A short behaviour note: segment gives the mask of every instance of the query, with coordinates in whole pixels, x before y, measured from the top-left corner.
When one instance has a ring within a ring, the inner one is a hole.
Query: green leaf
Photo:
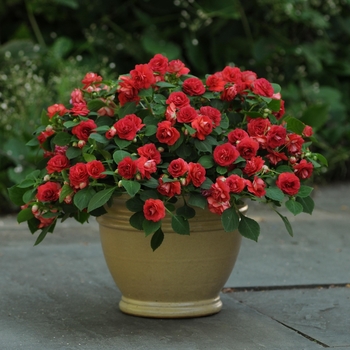
[[[128,102],[124,104],[123,107],[121,107],[118,114],[119,118],[122,118],[127,115],[132,114],[136,111],[136,106],[135,102]]]
[[[195,215],[196,214],[195,209],[185,204],[184,206],[177,208],[176,213],[178,215],[183,217],[187,219],[193,218]]]
[[[125,189],[129,195],[130,197],[134,197],[139,191],[141,187],[140,183],[135,181],[127,180],[123,179],[122,182],[122,184]]]
[[[99,110],[101,108],[107,106],[107,104],[100,99],[93,99],[88,102],[87,107],[90,111],[94,111],[95,112]]]
[[[160,229],[156,231],[153,235],[151,239],[151,247],[154,252],[162,243],[164,239],[164,234],[162,230],[161,231],[161,227]]]
[[[153,93],[153,89],[151,88],[147,88],[149,89],[142,89],[138,92],[138,96],[143,97],[152,97]]]
[[[190,135],[193,135],[196,131],[195,129],[186,124],[184,124],[185,129],[187,130]]]
[[[287,122],[287,128],[288,130],[300,135],[301,135],[305,127],[305,124],[298,119],[297,119],[293,117],[287,117],[283,119]]]
[[[190,228],[188,220],[181,216],[175,215],[172,216],[171,224],[172,228],[174,231],[175,232],[182,235],[189,235],[190,233]]]
[[[320,105],[313,105],[307,108],[300,120],[307,125],[308,125],[312,126],[315,130],[323,126],[326,121],[328,120],[329,108],[328,104],[322,104]]]
[[[156,232],[161,226],[161,220],[156,222],[155,222],[148,220],[144,220],[142,226],[146,236],[147,236]]]
[[[327,166],[328,166],[328,162],[326,158],[323,155],[318,153],[314,153],[313,155],[317,157],[318,160],[322,165]]]
[[[129,146],[132,142],[133,141],[129,141],[127,140],[121,139],[118,137],[114,137],[114,141],[116,144],[121,150]]]
[[[117,187],[113,187],[98,192],[93,196],[89,202],[88,208],[88,212],[90,212],[104,205],[111,197],[116,188]]]
[[[299,190],[297,196],[300,197],[304,198],[309,196],[313,190],[313,188],[308,186],[302,185]]]
[[[280,110],[281,100],[277,99],[272,99],[272,101],[268,104],[268,108],[271,110],[275,112],[278,112]]]
[[[145,130],[144,129],[145,136],[151,136],[155,134],[156,134],[157,130],[157,126],[155,125],[146,125]]]
[[[302,205],[303,209],[302,211],[311,215],[313,211],[314,207],[314,202],[312,198],[310,197],[303,198],[297,197],[296,201]]]
[[[81,155],[82,151],[80,148],[76,147],[69,147],[66,152],[66,155],[68,159],[72,159],[77,157]]]
[[[90,201],[94,196],[96,193],[96,192],[93,188],[89,187],[83,188],[85,189],[80,190],[74,195],[73,200],[74,205],[81,211],[86,208],[88,207]]]
[[[39,144],[39,139],[38,141],[37,137],[35,137],[33,138],[26,143],[26,146],[38,146]]]
[[[274,91],[275,94],[280,92],[281,91],[281,87],[280,85],[275,83],[271,83],[272,87],[273,87]]]
[[[63,122],[63,126],[67,128],[71,128],[79,124],[81,122],[79,121],[68,121],[64,123]]]
[[[156,178],[151,177],[151,178],[144,182],[143,181],[143,186],[150,188],[157,188],[159,185],[158,180],[154,179]]]
[[[205,155],[201,157],[200,157],[198,161],[204,168],[208,169],[214,166],[215,162],[214,164],[213,156],[211,155]]]
[[[266,188],[266,192],[265,196],[271,199],[279,202],[283,201],[284,197],[285,197],[283,192],[277,187],[268,187],[270,188]]]
[[[22,181],[22,182],[17,185],[18,188],[27,188],[33,186],[35,184],[35,180],[34,179],[26,178],[26,179]]]
[[[188,202],[188,204],[192,206],[198,207],[204,209],[207,207],[207,202],[206,198],[201,195],[202,194],[196,193],[191,193]]]
[[[157,82],[155,85],[160,87],[163,88],[175,88],[176,86],[177,85],[173,85],[173,84],[161,81]]]
[[[39,235],[34,244],[34,246],[35,246],[42,242],[43,240],[46,236],[49,231],[49,227],[45,227]]]
[[[281,173],[288,172],[293,173],[293,169],[289,166],[285,165],[280,165],[282,166],[279,166],[276,168],[276,172]]]
[[[28,202],[24,202],[23,197],[27,190],[26,188],[20,188],[17,186],[13,186],[9,188],[8,187],[8,192],[10,200],[15,204],[15,205],[20,206]]]
[[[213,182],[210,178],[206,177],[205,181],[201,184],[200,188],[203,189],[210,189],[213,184]]]
[[[197,150],[201,152],[207,152],[212,153],[212,147],[211,143],[206,140],[201,141],[197,139],[195,139],[194,143]]]
[[[230,232],[235,230],[238,228],[239,224],[239,216],[236,211],[234,207],[230,207],[223,211],[223,212],[221,216],[221,220],[223,227],[226,232]]]
[[[31,208],[27,208],[20,211],[17,216],[17,222],[19,223],[30,220],[31,219],[34,217],[33,213]]]
[[[140,198],[144,201],[146,201],[148,199],[156,199],[160,198],[158,196],[158,192],[153,190],[147,190],[140,193]]]
[[[229,127],[229,120],[226,114],[222,114],[221,118],[222,117],[220,124],[220,128],[224,129],[222,130],[227,130]]]
[[[275,209],[275,211],[281,218],[284,223],[287,230],[290,236],[293,237],[293,230],[291,225],[287,217],[282,215],[277,211]]]
[[[292,199],[289,199],[285,204],[286,208],[292,213],[295,215],[297,215],[303,212],[303,206],[299,203],[296,201]]]
[[[97,142],[104,144],[108,143],[110,141],[103,135],[99,134],[95,132],[94,132],[89,135],[89,140],[91,139],[96,141]]]
[[[126,201],[126,205],[127,209],[131,211],[132,212],[138,212],[143,210],[143,208],[144,202],[138,196],[134,196]]]
[[[59,146],[65,146],[70,143],[72,136],[69,134],[65,132],[59,132],[54,136],[53,141],[53,143]]]
[[[140,211],[135,213],[130,217],[129,222],[131,226],[139,230],[143,230],[143,222],[146,220],[142,211]]]
[[[222,175],[227,173],[227,171],[228,171],[226,167],[218,166],[217,165],[216,170],[217,173]]]
[[[93,154],[83,153],[83,157],[86,162],[90,162],[96,160],[96,158]]]
[[[65,198],[73,193],[74,193],[74,191],[69,185],[65,184],[62,188],[60,192],[59,201],[61,203],[63,202]]]
[[[245,238],[251,239],[257,242],[260,232],[260,227],[258,223],[254,220],[243,215],[241,215],[241,219],[239,223],[238,229],[242,236],[247,237]]]
[[[118,164],[120,164],[118,163],[124,159],[124,158],[132,156],[129,154],[131,153],[122,150],[118,150],[113,153],[113,159],[117,165]]]
[[[48,116],[46,111],[44,109],[41,114],[41,124],[45,126],[47,126],[48,125],[50,120]]]
[[[27,190],[23,195],[23,199],[24,203],[28,203],[29,202],[33,199],[34,199],[36,190],[32,189],[31,190]]]

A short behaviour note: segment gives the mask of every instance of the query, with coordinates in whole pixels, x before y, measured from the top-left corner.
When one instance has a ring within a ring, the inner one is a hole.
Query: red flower
[[[172,160],[169,165],[168,168],[168,172],[175,178],[185,175],[189,168],[188,163],[181,158],[177,158],[179,159]]]
[[[183,83],[183,84],[182,88],[184,92],[191,96],[197,96],[201,95],[205,93],[205,87],[201,80],[198,78],[187,78]]]
[[[119,138],[131,141],[136,137],[137,131],[139,131],[144,125],[143,123],[142,125],[142,120],[134,114],[129,114],[124,117],[116,122],[114,125],[114,127]]]
[[[134,85],[136,89],[146,89],[150,87],[151,85],[155,83],[155,78],[152,70],[149,66],[148,64],[140,64],[135,66],[135,69],[130,71],[130,74],[133,81],[133,85]]]
[[[173,60],[169,62],[168,68],[168,72],[174,74],[176,74],[177,77],[179,77],[182,75],[188,74],[190,71],[184,64],[182,61],[178,60]]]
[[[143,156],[150,160],[150,159],[154,160],[158,165],[161,161],[161,156],[160,152],[156,149],[156,146],[152,143],[148,143],[150,144],[147,144],[138,148],[137,151],[140,156]]]
[[[266,135],[271,124],[269,119],[261,118],[256,118],[254,119],[250,119],[248,124],[247,126],[247,130],[250,136],[262,136]]]
[[[151,174],[156,172],[157,170],[156,162],[153,159],[149,160],[145,157],[141,156],[139,159],[135,160],[135,163],[137,168],[141,175],[142,179],[145,178],[149,179],[151,178]]]
[[[276,125],[272,125],[269,130],[267,136],[267,146],[270,148],[274,149],[276,148],[284,145],[286,140],[286,134],[287,136],[286,129],[282,126]]]
[[[230,189],[228,185],[227,185],[225,181],[217,180],[216,181],[214,184],[213,183],[210,189],[210,196],[214,198],[217,201],[221,202],[225,202],[230,200]]]
[[[75,188],[77,189],[81,189],[87,186],[89,178],[89,175],[87,171],[87,168],[85,163],[78,163],[76,164],[70,168],[69,177],[70,185]]]
[[[223,211],[229,208],[230,208],[230,202],[228,201],[223,202],[215,200],[212,196],[209,196],[208,198],[207,196],[208,208],[211,212],[215,214],[220,215],[224,212]]]
[[[39,201],[44,202],[53,202],[58,200],[59,198],[59,191],[61,187],[59,183],[47,181],[45,184],[38,186],[37,191],[36,197]]]
[[[190,101],[186,94],[180,91],[176,91],[178,92],[173,92],[171,93],[166,101],[166,102],[169,106],[172,102],[178,109],[188,106],[190,103]]]
[[[242,81],[245,85],[246,88],[249,88],[252,84],[257,78],[257,76],[255,72],[249,71],[248,70],[246,71],[241,72],[241,77]]]
[[[77,115],[83,116],[88,115],[90,111],[88,110],[86,102],[80,102],[78,103],[74,103],[73,106],[69,112],[73,114],[75,116],[79,116]]]
[[[105,168],[101,161],[97,160],[94,160],[87,163],[86,166],[88,174],[93,178],[97,179],[100,178],[105,178],[106,176],[105,174],[101,174],[105,171]]]
[[[152,199],[152,198],[146,200],[143,206],[143,212],[146,219],[155,222],[157,222],[165,217],[165,208],[164,204],[161,200],[157,199]]]
[[[122,81],[120,82],[117,90],[118,92],[118,99],[122,107],[125,103],[130,102],[137,102],[141,99],[138,95],[138,90],[135,88],[133,80],[129,77],[125,76],[120,76],[122,77],[118,78]]]
[[[100,85],[95,83],[99,83],[102,81],[102,77],[100,76],[95,73],[90,72],[86,74],[82,81],[82,82],[84,85],[83,89],[87,89],[88,87],[92,85]]]
[[[256,176],[255,175],[253,182],[246,180],[247,187],[248,191],[258,197],[262,197],[265,195],[266,191],[265,189],[266,185],[264,181],[260,178]]]
[[[246,137],[248,137],[248,133],[244,130],[239,128],[237,128],[228,133],[228,139],[231,144],[236,145],[237,141],[239,141]]]
[[[170,121],[165,121],[158,123],[157,132],[156,131],[156,136],[159,142],[164,143],[171,146],[172,145],[180,138],[180,134],[178,130],[172,126]]]
[[[238,193],[237,194],[242,192],[245,186],[245,182],[244,179],[237,175],[235,174],[233,174],[226,178],[226,184],[229,188],[230,192],[234,193]]]
[[[301,149],[304,142],[303,138],[300,135],[296,134],[288,134],[286,142],[286,145],[289,153],[293,155],[299,154],[301,153]]]
[[[225,86],[225,82],[222,77],[222,74],[220,73],[216,73],[212,75],[211,75],[206,79],[206,83],[208,90],[212,91],[219,92],[223,91]]]
[[[194,163],[190,162],[189,165],[188,180],[192,182],[195,187],[200,187],[201,185],[205,180],[205,176],[206,172],[204,167],[200,164],[198,163]]]
[[[176,122],[177,115],[176,113],[177,109],[174,103],[170,103],[167,107],[166,109],[165,116],[166,120],[170,121],[173,126]]]
[[[97,128],[97,127],[96,123],[92,120],[90,119],[86,121],[82,121],[72,129],[72,134],[74,134],[79,140],[88,141],[88,139],[91,133],[96,132],[93,130]]]
[[[252,90],[255,94],[267,97],[272,97],[274,93],[273,87],[272,86],[270,82],[264,78],[258,78],[260,79],[256,79],[252,84]]]
[[[241,70],[237,67],[226,66],[223,70],[222,73],[222,77],[226,82],[237,83],[241,83],[242,79],[242,75]]]
[[[303,131],[303,135],[306,137],[311,137],[313,134],[313,130],[311,126],[306,125]]]
[[[239,153],[236,148],[230,143],[224,143],[226,144],[219,145],[214,149],[213,156],[214,160],[218,165],[223,166],[227,166],[232,165],[239,155]]]
[[[198,115],[196,111],[193,107],[188,105],[188,106],[181,108],[176,115],[176,120],[181,123],[190,123],[195,119],[199,116]]]
[[[50,119],[55,115],[58,114],[59,116],[63,116],[64,114],[68,113],[68,108],[67,110],[63,104],[55,104],[53,105],[48,107],[48,111],[47,115],[48,115]]]
[[[273,150],[269,150],[269,154],[266,155],[266,157],[270,162],[271,164],[275,165],[279,162],[283,160],[288,160],[288,157],[284,154],[286,153],[280,152],[282,153]]]
[[[46,139],[55,134],[54,130],[50,130],[48,131],[44,131],[40,133],[37,137],[38,140],[41,146],[46,140]]]
[[[252,158],[255,157],[259,148],[259,143],[255,141],[249,137],[245,137],[247,138],[243,138],[236,146],[238,151],[243,158],[247,160]]]
[[[170,198],[176,195],[180,195],[181,193],[181,185],[179,181],[167,182],[163,182],[163,180],[161,176],[158,181],[159,181],[159,185],[157,188],[158,192],[161,194]]]
[[[86,101],[84,99],[82,91],[79,89],[74,89],[71,94],[71,98],[70,103],[73,105],[79,103],[86,103]]]
[[[153,72],[156,72],[162,75],[163,75],[166,73],[168,66],[168,58],[160,54],[156,54],[149,62],[148,64],[150,68],[151,68]]]
[[[206,136],[210,134],[211,134],[213,127],[213,123],[211,119],[207,116],[203,115],[205,116],[199,116],[195,119],[193,120],[191,124],[192,128],[196,130],[196,133],[192,136],[197,138],[200,140],[205,140]]]
[[[219,126],[221,121],[221,112],[217,109],[213,107],[209,106],[204,106],[200,108],[199,113],[202,115],[208,116],[213,122],[214,126]]]
[[[69,165],[69,160],[65,155],[61,154],[58,154],[54,156],[48,161],[46,168],[49,175],[50,174],[54,172],[60,172],[65,169],[69,168],[70,164]]]
[[[285,104],[284,100],[281,99],[280,102],[280,108],[278,112],[273,112],[273,113],[277,120],[281,119],[285,113]]]
[[[249,177],[255,174],[261,170],[264,164],[264,160],[259,156],[258,157],[254,157],[248,160],[247,159],[246,165],[243,170],[244,173]]]
[[[292,173],[286,172],[280,174],[276,182],[277,187],[279,188],[285,193],[291,196],[296,195],[298,192],[300,188],[300,181],[298,177],[294,174]]]
[[[311,177],[313,170],[313,164],[309,162],[308,162],[304,159],[302,160],[301,160],[299,164],[295,164],[294,167],[294,171],[295,175],[299,177],[301,179],[306,179]]]
[[[122,176],[124,178],[128,180],[132,179],[135,175],[137,171],[137,168],[135,162],[129,157],[125,157],[124,159],[120,161],[117,168],[118,170],[118,174]]]
[[[222,101],[232,101],[237,95],[239,93],[238,84],[233,84],[235,85],[231,85],[225,88],[223,92],[220,97]]]

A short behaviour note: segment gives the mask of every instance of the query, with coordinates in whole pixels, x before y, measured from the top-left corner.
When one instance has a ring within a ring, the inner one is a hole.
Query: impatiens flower
[[[286,145],[289,153],[293,155],[300,154],[301,152],[302,146],[304,142],[303,138],[300,135],[296,134],[288,134],[287,136]]]
[[[147,178],[145,179],[150,179],[152,173],[155,173],[157,170],[156,162],[152,159],[150,160],[145,157],[141,156],[139,159],[135,160],[135,164],[137,168],[138,171],[140,172],[142,179]]]
[[[243,158],[247,160],[248,160],[256,156],[257,152],[259,148],[259,143],[255,141],[251,138],[250,137],[246,137],[241,140],[236,146],[237,150],[241,156]]]
[[[254,80],[252,84],[252,90],[255,94],[267,97],[272,97],[274,92],[273,88],[270,82],[268,81],[264,78],[261,78]]]
[[[308,162],[304,159],[300,161],[300,163],[294,165],[294,167],[293,167],[295,175],[299,177],[301,179],[306,179],[311,177],[313,172],[313,164],[309,162]]]
[[[176,91],[178,92],[172,92],[167,99],[166,102],[169,106],[172,102],[175,106],[175,107],[179,109],[188,106],[190,103],[190,101],[186,94],[180,91]]]
[[[157,191],[161,194],[170,198],[176,195],[180,195],[181,193],[181,183],[178,181],[167,182],[163,182],[164,174],[163,176],[159,178],[158,183],[159,181],[159,186],[157,187]]]
[[[306,137],[311,137],[313,134],[313,130],[311,126],[306,125],[303,131],[303,135]]]
[[[137,149],[137,153],[141,156],[143,156],[150,160],[154,160],[156,164],[159,164],[161,161],[161,155],[159,151],[157,149],[155,145],[156,144],[150,143],[140,147]]]
[[[266,192],[265,187],[266,189],[266,183],[260,178],[256,176],[255,175],[253,182],[246,180],[246,183],[248,191],[254,195],[258,197],[262,197],[264,196]]]
[[[134,82],[130,77],[125,76],[121,76],[119,79],[121,80],[117,89],[118,93],[118,99],[120,103],[121,106],[128,102],[136,102],[136,103],[141,99],[138,95],[138,89],[136,89]]]
[[[253,157],[245,162],[247,163],[243,169],[243,172],[249,177],[259,172],[263,167],[265,161],[259,156],[255,157]]]
[[[213,126],[216,127],[220,125],[221,119],[221,112],[216,108],[209,106],[203,106],[199,109],[199,113],[202,115],[208,116],[212,121],[213,122]]]
[[[84,116],[88,115],[90,111],[88,110],[86,102],[80,102],[78,103],[74,103],[72,108],[71,108],[69,112],[73,114],[71,115],[78,116]]]
[[[269,130],[267,136],[267,146],[270,148],[274,149],[276,148],[284,145],[286,141],[286,134],[287,136],[286,130],[283,126],[277,125],[272,125]]]
[[[82,189],[86,187],[88,183],[89,179],[89,175],[87,171],[87,167],[85,163],[80,162],[71,167],[69,171],[69,178],[70,184],[73,188],[78,189]]]
[[[86,168],[88,173],[92,178],[97,179],[101,178],[105,178],[106,176],[105,174],[101,174],[105,171],[105,168],[101,161],[97,160],[92,160],[94,161],[91,161],[86,164]]]
[[[271,123],[269,119],[265,118],[253,118],[255,119],[250,119],[247,126],[247,130],[250,136],[262,136],[266,135],[271,125]]]
[[[197,78],[187,78],[183,83],[183,84],[182,88],[185,93],[191,96],[198,96],[204,94],[206,90],[205,91],[205,87],[201,80]]]
[[[157,222],[165,217],[165,208],[164,204],[161,200],[157,199],[147,199],[144,204],[143,207],[143,212],[146,219],[155,222]]]
[[[266,156],[266,157],[270,162],[271,164],[275,165],[284,160],[288,160],[288,158],[284,152],[278,152],[273,150],[269,150],[269,152]]]
[[[181,108],[176,115],[176,120],[180,123],[187,123],[189,124],[198,117],[198,115],[195,109],[191,106],[186,106],[182,108]]]
[[[44,184],[38,186],[36,197],[39,201],[44,202],[54,202],[58,200],[59,196],[59,191],[61,188],[60,183],[54,182],[49,181]]]
[[[248,133],[245,130],[238,128],[235,129],[229,132],[228,137],[229,142],[234,145],[236,145],[236,143],[246,137],[248,137]]]
[[[210,196],[214,198],[217,201],[221,202],[225,202],[230,200],[230,189],[228,185],[227,186],[226,181],[217,180],[211,187],[210,190]]]
[[[208,208],[211,212],[215,214],[220,215],[227,209],[231,206],[229,201],[222,202],[217,200],[211,196],[209,196],[208,198],[207,196]]]
[[[182,61],[178,60],[173,60],[169,62],[168,68],[168,72],[176,75],[176,77],[180,77],[181,76],[189,73],[190,71],[184,64]]]
[[[98,86],[101,81],[102,81],[102,77],[95,73],[90,72],[86,74],[82,81],[82,82],[84,85],[83,89],[87,89],[90,86],[94,84]]]
[[[226,178],[226,184],[229,188],[229,191],[232,193],[237,193],[235,194],[241,193],[244,189],[246,184],[243,178],[235,174],[233,174]]]
[[[50,119],[55,115],[57,114],[57,115],[61,116],[65,115],[68,111],[63,104],[55,104],[53,105],[48,107],[48,110],[47,115],[48,115]]]
[[[70,102],[72,105],[80,103],[85,103],[86,105],[86,102],[83,95],[82,91],[79,89],[74,89],[71,94],[71,98]]]
[[[163,122],[158,123],[157,129],[156,136],[159,142],[172,146],[180,137],[180,134],[178,130],[172,126],[171,122],[167,121],[163,121]]]
[[[65,169],[67,169],[70,165],[69,160],[65,155],[61,154],[58,154],[49,159],[47,166],[46,168],[49,175],[50,174],[56,172],[60,172]]]
[[[188,163],[181,158],[179,158],[171,161],[168,167],[168,170],[169,174],[175,178],[183,176],[186,174],[189,168],[189,167]]]
[[[198,163],[194,163],[190,162],[189,164],[189,168],[188,177],[189,181],[192,182],[195,187],[200,187],[205,180],[205,177],[206,173],[205,169],[202,165]]]
[[[296,195],[298,192],[300,188],[300,181],[298,177],[294,174],[292,173],[286,172],[280,174],[276,182],[277,187],[279,188],[285,193],[291,196]]]
[[[214,149],[213,156],[215,163],[223,167],[232,165],[237,158],[238,158],[239,154],[238,150],[230,143],[224,143],[226,144],[219,145]]]
[[[237,67],[226,66],[223,70],[222,73],[222,77],[226,82],[237,83],[241,83],[242,81],[242,74],[241,70]]]
[[[132,140],[136,137],[137,132],[145,125],[143,123],[142,125],[142,120],[134,114],[129,114],[131,115],[127,115],[123,118],[118,120],[114,125],[114,127],[119,138],[131,141]]]
[[[150,68],[148,64],[140,64],[135,66],[135,69],[131,70],[130,73],[133,83],[134,87],[139,90],[140,89],[146,89],[150,87],[154,82],[155,84],[155,78],[152,69]]]
[[[118,173],[119,175],[128,180],[133,179],[137,171],[136,162],[129,157],[126,157],[118,163],[118,168],[117,166]]]
[[[221,73],[216,73],[214,74],[209,76],[206,80],[206,85],[209,91],[219,92],[223,91],[226,83],[223,79]]]
[[[197,138],[200,140],[205,140],[206,136],[207,136],[212,133],[213,127],[213,123],[211,119],[207,116],[203,115],[205,116],[199,116],[191,122],[191,127],[197,131],[192,136]]]
[[[160,54],[156,54],[149,62],[148,64],[152,71],[155,72],[156,72],[162,75],[166,73],[168,66],[168,58]]]
[[[72,134],[76,136],[79,140],[88,141],[88,139],[91,133],[96,132],[93,130],[97,128],[97,127],[96,123],[92,120],[91,119],[86,121],[81,121],[78,125],[74,126],[72,130]]]

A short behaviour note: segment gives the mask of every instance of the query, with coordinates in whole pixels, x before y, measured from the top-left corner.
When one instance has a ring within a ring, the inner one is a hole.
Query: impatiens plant
[[[312,139],[312,129],[297,119],[285,115],[279,86],[261,78],[251,71],[242,71],[237,67],[226,66],[221,72],[209,75],[203,80],[189,74],[189,69],[179,60],[168,61],[167,57],[157,54],[146,64],[141,64],[115,81],[106,80],[94,73],[87,73],[82,82],[83,86],[73,91],[68,105],[54,104],[44,111],[41,118],[42,125],[36,130],[28,146],[39,146],[43,153],[37,170],[9,190],[12,201],[23,208],[18,215],[18,222],[27,221],[31,232],[42,230],[35,243],[40,243],[48,232],[53,232],[57,221],[73,217],[81,223],[86,222],[90,215],[99,216],[105,213],[105,206],[110,204],[114,196],[126,193],[130,197],[125,203],[130,212],[130,225],[152,236],[151,247],[156,250],[163,240],[162,221],[166,214],[171,215],[173,231],[185,235],[190,234],[190,221],[196,214],[196,208],[206,208],[220,216],[225,231],[237,230],[246,237],[257,241],[260,231],[258,223],[240,212],[239,208],[245,198],[270,204],[283,221],[289,233],[293,234],[289,220],[276,210],[283,204],[294,216],[302,212],[312,213],[314,203],[310,196],[312,188],[301,183],[311,177],[314,169],[327,164],[324,157],[309,150]],[[174,206],[179,197],[183,198],[183,206]]]

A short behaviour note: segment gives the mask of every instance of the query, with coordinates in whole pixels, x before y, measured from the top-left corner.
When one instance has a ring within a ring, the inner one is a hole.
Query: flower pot
[[[116,284],[122,293],[122,297],[119,306],[121,311],[125,313],[144,317],[167,318],[195,317],[213,314],[221,311],[222,305],[219,294],[230,275],[235,263],[241,243],[241,236],[238,231],[226,232],[222,229],[221,217],[206,210],[196,208],[196,216],[190,220],[191,232],[190,236],[174,233],[171,227],[171,218],[167,216],[163,219],[162,228],[165,236],[162,245],[153,252],[150,245],[151,236],[145,237],[144,232],[136,230],[129,225],[130,212],[125,205],[126,196],[114,198],[112,207],[107,208],[108,213],[98,218],[102,246],[107,265]],[[246,212],[247,206],[241,209]]]

